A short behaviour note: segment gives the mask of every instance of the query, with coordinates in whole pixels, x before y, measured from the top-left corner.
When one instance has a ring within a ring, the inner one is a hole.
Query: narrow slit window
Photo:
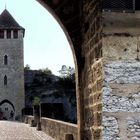
[[[6,54],[4,57],[4,64],[7,65],[8,63],[8,56]]]
[[[5,74],[4,79],[4,85],[7,85],[7,76]]]
[[[4,37],[4,30],[0,30],[0,38],[3,39]]]
[[[11,30],[7,30],[7,38],[10,39],[11,37]]]
[[[18,30],[14,30],[13,33],[14,38],[18,38]]]

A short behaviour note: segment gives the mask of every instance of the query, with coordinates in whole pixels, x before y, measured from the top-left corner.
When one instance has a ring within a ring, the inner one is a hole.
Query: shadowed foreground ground
[[[54,139],[50,137],[43,132],[41,131],[37,131],[36,128],[31,127],[27,124],[15,122],[5,121],[0,121],[0,140],[54,140]]]

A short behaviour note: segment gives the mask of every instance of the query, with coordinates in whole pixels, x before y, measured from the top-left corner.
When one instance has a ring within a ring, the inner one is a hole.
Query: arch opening
[[[15,111],[15,107],[14,107],[13,103],[6,99],[0,102],[0,106],[5,103],[7,103],[11,105],[14,111]]]
[[[53,13],[52,16],[53,14],[53,16],[59,24],[64,32],[65,35],[69,43],[69,45],[71,48],[74,59],[75,66],[76,80],[76,84],[74,85],[78,85],[78,73],[77,62],[75,53],[75,49],[73,45],[73,43],[69,34],[68,33],[67,29],[66,29],[60,20],[56,15],[56,14]],[[38,78],[36,75],[36,79],[35,77],[34,81],[37,85],[38,81]],[[30,97],[30,99],[28,100],[33,101],[34,97]],[[47,95],[42,95],[41,98],[43,98]],[[73,97],[72,97],[68,100],[71,101]],[[73,101],[74,103],[73,102],[74,106],[76,101]],[[27,87],[28,88],[26,85],[25,87],[25,91]],[[48,105],[50,103],[48,100]],[[70,81],[66,81],[64,82],[69,82]],[[68,83],[64,83],[65,85]],[[56,104],[58,103],[54,103],[52,104]],[[61,92],[64,93],[64,91]],[[77,122],[75,121],[74,121],[75,123]],[[68,89],[63,89],[66,90]],[[75,111],[70,111],[73,112]],[[53,12],[49,12],[51,13]],[[29,74],[28,72],[27,74]],[[61,81],[63,82],[65,81]],[[77,89],[78,91],[78,88]]]
[[[4,57],[4,65],[7,65],[8,63],[8,56],[6,54]]]
[[[6,99],[0,102],[0,120],[13,120],[14,118],[15,108],[13,104],[11,104],[13,103],[8,100]]]
[[[5,74],[4,79],[4,85],[7,85],[7,76]]]

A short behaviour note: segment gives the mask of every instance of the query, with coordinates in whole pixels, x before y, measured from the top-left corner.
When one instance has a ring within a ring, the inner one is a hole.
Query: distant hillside
[[[57,119],[57,118],[60,119],[70,122],[76,122],[76,97],[75,84],[75,80],[71,78],[61,78],[57,76],[50,74],[52,75],[45,74],[44,72],[35,70],[25,70],[25,100],[26,108],[32,108],[32,104],[34,99],[34,97],[40,97],[43,108],[42,106],[42,111],[45,116]]]

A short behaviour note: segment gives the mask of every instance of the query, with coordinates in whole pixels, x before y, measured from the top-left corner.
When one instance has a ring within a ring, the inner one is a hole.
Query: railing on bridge
[[[50,136],[56,139],[57,140],[77,140],[78,138],[78,126],[75,124],[73,124],[61,121],[51,119],[47,118],[41,118],[41,125],[42,131],[43,131],[49,135]],[[25,119],[26,123],[30,124],[30,125],[32,124],[32,120],[34,120],[34,117],[32,116],[25,116]]]

